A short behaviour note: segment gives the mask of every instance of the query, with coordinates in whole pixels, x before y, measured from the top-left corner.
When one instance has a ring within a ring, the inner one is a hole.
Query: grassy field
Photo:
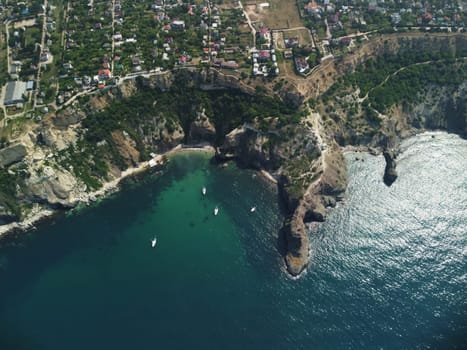
[[[284,60],[283,62],[279,62],[279,67],[281,75],[289,77],[293,77],[298,76],[298,75],[295,70],[295,66],[294,65],[293,60],[289,59],[290,60]]]
[[[27,124],[32,123],[32,121],[27,119],[23,116],[21,116],[14,119],[10,119],[6,122],[6,126],[1,129],[0,132],[0,138],[4,138],[8,140],[10,140],[18,137],[22,135],[28,130]]]
[[[311,45],[313,44],[312,39],[310,32],[306,29],[297,29],[299,30],[295,30],[283,32],[283,35],[284,39],[296,37],[298,37],[300,46],[306,46]]]
[[[268,27],[273,29],[286,28],[291,28],[303,26],[303,25],[300,19],[296,0],[271,0],[267,1],[263,1],[269,3],[269,7],[265,7],[261,8],[257,6],[255,11],[258,15],[258,19],[262,22]],[[244,5],[248,1],[243,1]]]
[[[33,45],[36,43],[40,43],[41,39],[41,30],[39,26],[36,26],[32,27],[27,27],[25,33],[24,32],[25,38],[25,46]]]

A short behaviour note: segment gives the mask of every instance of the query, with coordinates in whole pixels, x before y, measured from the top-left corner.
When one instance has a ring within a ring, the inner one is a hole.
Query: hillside
[[[350,55],[321,64],[310,76],[293,81],[277,89],[268,81],[249,85],[247,81],[207,68],[190,68],[157,75],[126,80],[116,87],[80,97],[39,121],[23,119],[9,123],[3,130],[0,179],[0,201],[3,230],[18,227],[15,223],[24,221],[45,211],[72,208],[93,199],[96,194],[103,194],[107,184],[116,182],[132,169],[180,144],[197,144],[207,142],[216,147],[218,161],[234,159],[246,166],[267,171],[276,179],[288,213],[281,238],[285,243],[284,256],[289,272],[298,275],[308,264],[308,233],[305,222],[326,220],[326,208],[334,206],[342,197],[346,187],[346,167],[340,146],[350,145],[383,148],[396,146],[399,139],[425,129],[443,129],[465,135],[467,122],[467,68],[464,60],[467,50],[466,34],[428,35],[378,35]]]

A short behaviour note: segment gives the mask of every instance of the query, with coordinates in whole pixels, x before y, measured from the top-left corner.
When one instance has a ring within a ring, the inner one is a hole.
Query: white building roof
[[[21,81],[12,81],[7,83],[6,88],[4,103],[4,105],[8,105],[25,102],[23,95],[26,91],[26,83]]]

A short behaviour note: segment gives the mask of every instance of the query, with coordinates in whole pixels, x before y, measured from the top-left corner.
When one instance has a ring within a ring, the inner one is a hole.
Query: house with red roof
[[[427,12],[423,17],[423,21],[424,23],[428,23],[433,19],[433,15],[431,13]]]
[[[314,1],[312,1],[310,2],[304,6],[304,10],[310,15],[319,14],[322,12],[322,8]]]

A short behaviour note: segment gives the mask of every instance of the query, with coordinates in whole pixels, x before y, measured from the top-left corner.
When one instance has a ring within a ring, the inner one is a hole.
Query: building
[[[270,60],[271,55],[269,51],[265,50],[263,50],[259,52],[258,57],[258,61],[262,62],[266,62],[266,61]]]
[[[309,67],[308,63],[305,58],[299,56],[295,56],[294,58],[296,69],[299,73],[303,73],[309,69]]]
[[[263,40],[268,44],[270,44],[271,39],[271,35],[268,28],[264,27],[259,30],[258,35],[259,39]]]
[[[226,69],[230,69],[234,70],[239,68],[239,66],[237,62],[232,60],[228,61],[224,61],[221,65],[221,67]]]
[[[98,71],[98,76],[99,80],[106,80],[111,78],[112,76],[111,71],[108,69],[101,69],[99,70]]]
[[[185,22],[182,20],[174,20],[171,24],[171,28],[174,30],[184,30],[185,28]]]
[[[6,88],[4,103],[5,106],[12,105],[14,105],[18,103],[24,103],[25,101],[24,97],[23,96],[26,92],[26,83],[21,81],[11,81],[7,83]]]
[[[317,15],[321,13],[322,12],[322,8],[314,1],[312,1],[310,2],[304,6],[304,10],[310,15]]]
[[[222,58],[221,58],[213,61],[213,66],[215,67],[219,67],[225,69],[230,69],[235,70],[239,68],[239,66],[237,62],[233,60],[226,61]]]
[[[291,37],[293,38],[288,38],[284,39],[285,47],[289,49],[290,48],[298,47],[299,45],[299,38],[297,37]]]
[[[14,75],[18,75],[20,73],[21,69],[21,62],[19,61],[14,61],[13,63],[12,61],[11,67],[10,74]]]

